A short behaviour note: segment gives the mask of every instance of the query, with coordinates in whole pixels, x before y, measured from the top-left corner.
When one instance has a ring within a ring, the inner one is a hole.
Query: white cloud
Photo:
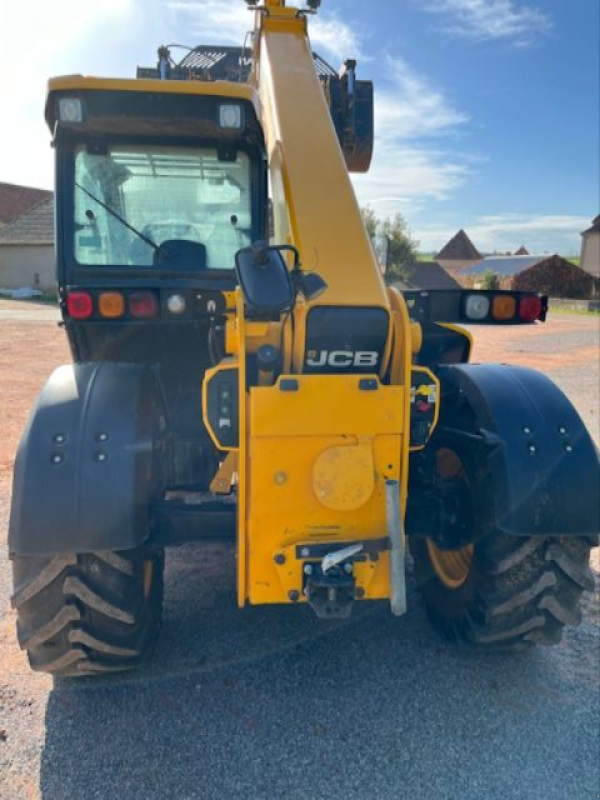
[[[376,91],[376,107],[377,135],[385,141],[417,138],[446,134],[456,127],[468,121],[468,116],[452,107],[439,90],[431,86],[425,77],[413,71],[405,61],[399,58],[387,59],[388,71],[392,79],[392,87]]]
[[[309,24],[310,37],[313,48],[326,58],[334,57],[339,62],[332,65],[337,68],[345,59],[350,58],[358,59],[364,62],[369,60],[363,50],[363,43],[361,38],[355,31],[353,27],[344,22],[336,14],[324,13],[310,19]]]
[[[177,40],[183,44],[221,42],[240,45],[255,21],[244,5],[225,0],[111,0],[84,8],[78,0],[58,0],[36,7],[36,26],[30,25],[31,6],[15,3],[7,7],[0,33],[6,63],[24,65],[17,82],[9,70],[0,71],[0,93],[11,114],[3,129],[0,153],[0,180],[51,188],[53,180],[52,154],[49,133],[43,121],[45,87],[48,76],[76,72],[105,75],[134,75],[136,64],[153,65],[156,45]],[[444,99],[442,93],[398,58],[387,63],[393,80],[376,91],[376,154],[371,172],[355,181],[363,204],[370,203],[380,214],[414,210],[420,202],[444,198],[464,182],[470,172],[461,159],[451,159],[430,142],[425,145],[422,140],[449,134],[464,122],[466,118]],[[337,67],[346,56],[369,60],[364,34],[334,14],[325,12],[308,21],[312,46]]]
[[[224,43],[241,45],[247,32],[254,27],[254,17],[242,3],[233,4],[232,0],[169,0],[169,8],[177,15],[181,17],[193,39],[203,43]],[[341,63],[344,58],[364,58],[360,39],[351,26],[341,20],[337,15],[325,11],[317,16],[310,18],[309,27],[312,46],[324,57],[334,58]]]
[[[105,0],[100,4],[83,5],[79,0],[57,0],[51,3],[22,3],[16,2],[3,6],[0,39],[4,68],[0,70],[0,94],[3,106],[2,143],[0,150],[0,180],[48,188],[52,186],[52,154],[50,148],[50,134],[42,120],[47,80],[53,75],[92,71],[106,49],[104,43],[110,39],[112,52],[108,57],[114,59],[114,52],[118,53],[121,31],[130,30],[133,38],[136,7],[134,0]]]
[[[539,8],[521,4],[512,0],[427,0],[424,7],[427,11],[445,16],[451,20],[444,27],[445,32],[453,36],[474,41],[509,40],[515,45],[522,46],[530,44],[541,36],[546,34],[552,29],[552,22],[549,16]]]
[[[463,183],[470,171],[462,162],[448,157],[430,146],[418,145],[419,140],[448,134],[467,121],[467,116],[458,111],[422,76],[417,74],[402,59],[388,59],[388,74],[392,76],[386,88],[376,90],[376,140],[374,161],[368,176],[355,176],[354,182],[361,204],[370,204],[381,216],[415,208],[415,203],[429,199],[441,200]],[[241,43],[253,19],[242,5],[232,7],[230,0],[171,0],[170,8],[186,24],[193,38],[200,41],[225,40],[230,43]],[[351,26],[334,14],[324,12],[309,20],[309,29],[312,47],[337,67],[346,57],[354,57],[364,61],[369,61],[363,37]]]
[[[447,199],[449,195],[463,186],[471,173],[470,167],[443,153],[405,146],[398,142],[391,145],[376,142],[375,156],[369,173],[362,175],[353,175],[353,181],[360,204],[372,207],[378,215],[384,217],[393,216],[397,211],[410,218],[426,204]]]
[[[182,44],[225,44],[242,46],[247,32],[253,28],[253,14],[249,12],[242,2],[235,3],[224,0],[169,0],[168,6],[174,14],[176,19],[186,30],[190,41],[182,42]]]
[[[391,77],[386,89],[377,87],[375,94],[376,132],[375,157],[370,172],[364,176],[354,176],[354,183],[361,204],[372,206],[379,215],[389,215],[399,211],[414,210],[416,204],[429,199],[442,200],[463,183],[471,171],[460,159],[449,158],[431,146],[419,145],[420,140],[450,134],[467,120],[467,116],[458,111],[422,76],[413,71],[406,62],[397,58],[388,60],[388,73]],[[230,0],[170,0],[170,7],[185,23],[193,37],[199,41],[226,40],[230,43],[241,43],[253,20],[243,5],[232,6]],[[369,60],[363,36],[336,15],[324,12],[309,19],[309,30],[312,47],[337,67],[346,57],[354,57],[364,62]]]
[[[463,220],[458,226],[418,226],[415,233],[421,244],[421,249],[425,251],[437,251],[454,235],[459,227],[464,227],[472,241],[479,250],[486,252],[513,252],[524,244],[533,255],[549,252],[573,255],[580,251],[580,232],[589,226],[589,215],[532,215],[507,213],[476,217],[471,220]]]
[[[436,145],[434,140],[452,138],[469,118],[454,107],[439,90],[431,86],[427,79],[415,72],[402,59],[388,59],[388,72],[392,77],[392,84],[375,92],[375,149],[372,167],[368,174],[354,177],[353,181],[361,204],[371,206],[381,217],[399,212],[412,215],[424,202],[444,200],[467,180],[473,169],[463,156],[450,154]]]

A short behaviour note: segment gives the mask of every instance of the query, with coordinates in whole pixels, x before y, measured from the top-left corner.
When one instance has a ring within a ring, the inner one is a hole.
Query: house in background
[[[443,268],[447,270],[457,279],[461,271],[469,268],[481,261],[483,257],[471,241],[465,231],[461,229],[442,249],[436,256],[436,260]]]
[[[50,195],[17,217],[0,228],[0,289],[16,289],[24,287],[30,287],[43,292],[53,292],[57,285],[55,270],[54,241],[54,214],[52,193],[44,193]]]
[[[597,278],[600,278],[600,214],[593,221],[592,226],[581,234],[582,238],[580,264],[582,269]]]
[[[580,268],[558,255],[518,256],[504,257],[494,256],[486,258],[476,265],[461,273],[460,284],[466,288],[479,288],[486,273],[492,273],[497,276],[500,288],[510,290],[535,291],[557,298],[589,298],[597,290],[598,280]]]
[[[4,226],[12,222],[22,215],[41,203],[42,201],[51,199],[53,195],[52,191],[45,190],[13,184],[0,182],[0,229]]]
[[[529,256],[530,254],[529,252],[523,244],[515,253],[514,255],[517,256]]]

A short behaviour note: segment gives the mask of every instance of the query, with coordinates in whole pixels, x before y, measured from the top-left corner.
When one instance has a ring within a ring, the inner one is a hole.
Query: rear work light
[[[91,295],[89,293],[81,291],[72,291],[67,296],[67,309],[69,316],[73,319],[81,320],[89,318],[93,312],[93,303]]]
[[[519,316],[523,321],[532,322],[541,318],[542,310],[542,302],[540,297],[533,295],[531,296],[526,296],[521,298],[519,304]]]
[[[83,120],[83,112],[81,99],[76,97],[61,97],[58,102],[58,115],[61,122],[75,124],[80,124]]]
[[[512,320],[516,314],[516,300],[514,296],[508,295],[496,295],[492,301],[492,317],[496,320],[500,321],[507,320]]]
[[[485,294],[474,294],[467,295],[465,300],[464,313],[467,318],[474,321],[480,321],[486,318],[490,311],[490,300]]]
[[[242,129],[242,110],[240,105],[236,104],[221,104],[219,107],[219,124],[222,129]]]
[[[122,294],[118,292],[102,292],[98,299],[98,310],[101,316],[112,319],[120,317],[125,313],[125,300]]]
[[[149,291],[133,292],[129,297],[129,310],[132,316],[141,319],[150,319],[158,316],[158,302],[155,294]]]

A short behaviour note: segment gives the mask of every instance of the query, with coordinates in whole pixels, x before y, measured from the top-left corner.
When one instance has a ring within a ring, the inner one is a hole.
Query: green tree
[[[491,290],[496,290],[500,288],[500,284],[498,276],[490,269],[486,269],[482,275],[481,286],[482,289]]]
[[[382,219],[378,217],[371,207],[362,208],[362,215],[366,230],[371,238],[378,234],[384,234],[388,239],[390,244],[388,268],[385,277],[386,283],[390,284],[399,281],[405,280],[408,276],[408,268],[418,257],[418,242],[412,238],[406,222],[402,215],[398,213],[393,217]]]

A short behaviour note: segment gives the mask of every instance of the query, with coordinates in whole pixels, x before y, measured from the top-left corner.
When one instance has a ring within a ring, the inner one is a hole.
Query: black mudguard
[[[144,365],[104,363],[61,366],[55,370],[43,388],[22,436],[16,459],[8,540],[9,552],[26,556],[128,549],[138,546],[149,537],[149,505],[161,490],[160,452],[166,426],[164,406],[159,382],[152,370]]]
[[[545,376],[528,368],[491,364],[442,365],[437,372],[441,382],[441,419],[432,443],[451,445],[465,465],[481,528],[480,533],[496,531],[518,536],[585,535],[596,536],[600,530],[600,464],[596,447],[579,416],[566,396]]]

